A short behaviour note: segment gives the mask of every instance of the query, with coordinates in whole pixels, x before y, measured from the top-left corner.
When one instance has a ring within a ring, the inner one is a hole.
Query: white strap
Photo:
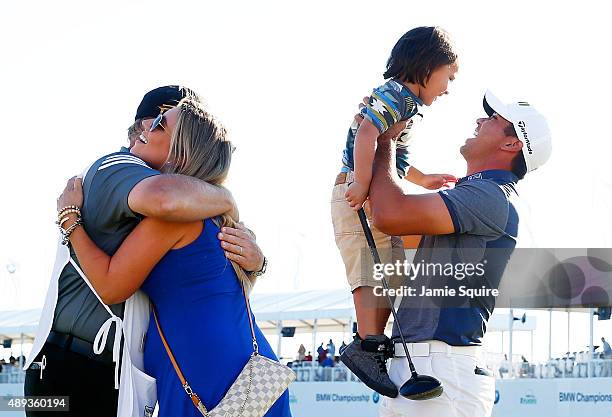
[[[112,359],[115,365],[115,388],[119,389],[119,362],[121,346],[121,340],[123,333],[123,322],[121,318],[115,315],[111,309],[105,304],[83,272],[76,262],[70,257],[69,261],[73,266],[85,282],[101,304],[107,311],[111,317],[102,325],[96,335],[94,342],[93,350],[95,354],[101,354],[105,348],[110,329],[113,323],[115,323],[115,331],[112,355]]]
[[[115,325],[115,330],[113,348],[112,355],[113,353],[112,359],[115,364],[115,388],[119,389],[119,361],[121,346],[122,330],[123,320],[117,316],[113,315],[113,317],[109,318],[100,328],[94,340],[93,350],[95,354],[100,354],[103,352],[106,345],[108,335],[114,322]]]
[[[73,259],[71,256],[69,261],[89,287],[91,291],[92,291],[99,301],[111,316],[115,317],[115,315],[112,311],[102,300],[88,279],[84,274],[84,273]]]

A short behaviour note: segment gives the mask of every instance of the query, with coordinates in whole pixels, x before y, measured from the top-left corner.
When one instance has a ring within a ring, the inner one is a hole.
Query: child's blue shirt
[[[378,130],[380,135],[394,124],[400,121],[410,120],[406,128],[402,133],[396,143],[396,165],[399,177],[405,178],[409,169],[408,156],[408,143],[413,125],[416,118],[414,116],[418,114],[418,106],[423,104],[421,100],[399,81],[390,80],[381,86],[374,89],[366,106],[362,108],[361,113],[365,120],[369,120]],[[346,142],[346,146],[343,153],[343,164],[354,171],[354,143],[358,125],[354,122],[349,129]]]

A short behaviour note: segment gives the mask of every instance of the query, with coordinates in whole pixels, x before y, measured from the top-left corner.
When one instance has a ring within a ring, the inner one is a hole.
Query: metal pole
[[[22,332],[20,335],[21,351],[19,361],[20,370],[23,369],[24,364],[23,361],[24,356],[23,353],[24,335]]]
[[[552,358],[552,307],[549,311],[549,329],[548,348],[548,360],[550,361]]]
[[[282,336],[282,332],[281,334],[282,328],[282,320],[278,320],[280,321],[277,321],[277,332],[278,338],[277,351],[276,353],[279,360],[281,359]]]
[[[511,379],[514,375],[513,360],[513,326],[514,320],[513,309],[510,309],[509,318],[509,361],[510,363],[509,376]]]
[[[318,321],[315,317],[314,321],[312,337],[312,345],[313,347],[311,352],[312,358],[312,362],[315,363],[317,356],[317,351],[316,353],[317,347],[316,342],[316,338],[318,326]]]
[[[589,311],[589,345],[588,360],[587,365],[588,373],[587,377],[589,378],[591,377],[593,350],[594,326],[594,322],[593,318],[594,314],[594,308],[590,308]]]
[[[530,330],[530,359],[532,364],[535,363],[534,354],[534,345],[533,330]]]
[[[571,313],[569,310],[567,313],[567,352],[570,352],[570,325]]]

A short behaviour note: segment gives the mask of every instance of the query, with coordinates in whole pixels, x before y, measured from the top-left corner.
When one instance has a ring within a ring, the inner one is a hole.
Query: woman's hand
[[[82,179],[75,176],[70,179],[67,184],[64,190],[57,200],[57,209],[58,211],[65,207],[72,205],[82,208],[83,200]]]

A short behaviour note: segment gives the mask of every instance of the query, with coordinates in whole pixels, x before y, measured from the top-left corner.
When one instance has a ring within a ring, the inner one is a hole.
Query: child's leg
[[[390,308],[388,298],[380,290],[383,286],[381,280],[375,280],[372,273],[372,280],[369,281],[380,288],[375,294],[373,287],[361,287],[356,289],[353,294],[357,317],[359,334],[364,337],[368,334],[376,335],[384,333],[390,314]],[[370,226],[379,255],[383,264],[395,264],[405,260],[404,246],[401,238],[394,236],[390,236],[383,233],[370,223]],[[398,288],[402,281],[401,276],[392,275],[385,275],[386,282],[390,288]],[[366,202],[365,209],[368,219],[371,220],[370,215],[369,204]],[[372,264],[368,264],[367,268],[372,272],[373,265],[373,260],[368,260]],[[371,256],[368,248],[367,254],[361,256]],[[362,322],[364,320],[364,327],[360,322],[360,314]],[[358,293],[357,298],[354,293]]]
[[[355,308],[359,335],[364,338],[368,335],[376,335],[383,334],[390,314],[390,310],[386,298],[374,295],[373,287],[363,286],[353,290],[353,297]]]
[[[341,254],[345,267],[347,279],[352,291],[359,335],[364,338],[368,335],[379,335],[383,334],[390,315],[390,309],[386,296],[376,296],[373,287],[378,287],[377,293],[381,295],[382,282],[374,277],[374,265],[357,212],[351,209],[344,197],[349,184],[339,184],[334,187],[331,204],[331,210],[336,242]],[[394,263],[398,260],[404,260],[403,244],[400,238],[386,235],[371,225],[372,232],[382,263]],[[397,278],[389,275],[386,280],[392,288],[397,286]],[[365,212],[370,219],[369,207],[366,202]]]
[[[331,210],[336,242],[341,254],[346,270],[346,274],[353,296],[355,306],[358,330],[353,340],[341,353],[341,361],[370,388],[391,398],[398,396],[397,388],[387,373],[386,362],[389,356],[391,342],[384,332],[390,311],[386,297],[375,296],[374,287],[382,288],[382,283],[374,278],[373,261],[357,213],[350,208],[344,197],[349,184],[342,183],[334,187],[331,205]],[[388,236],[373,228],[373,234],[383,262],[393,262],[392,249],[397,246],[396,251],[403,255],[403,247],[400,239]]]

